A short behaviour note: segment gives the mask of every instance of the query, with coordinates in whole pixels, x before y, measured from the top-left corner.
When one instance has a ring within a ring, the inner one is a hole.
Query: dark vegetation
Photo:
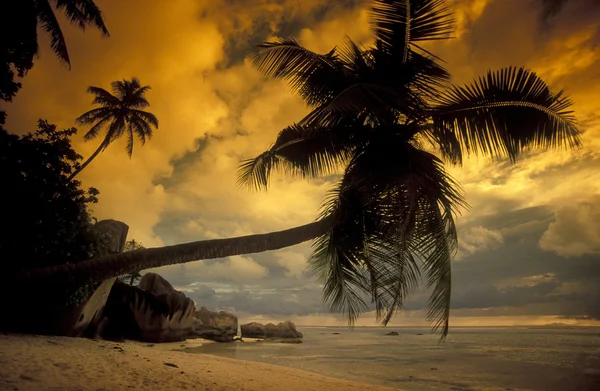
[[[5,221],[11,221],[9,226],[0,237],[0,251],[3,255],[3,268],[8,271],[44,267],[62,263],[72,263],[107,254],[106,249],[106,238],[98,234],[93,228],[90,206],[98,201],[98,190],[94,188],[83,190],[79,181],[69,181],[68,177],[78,166],[81,156],[72,148],[71,138],[76,132],[75,128],[60,130],[46,121],[40,120],[36,131],[22,136],[11,134],[0,128],[0,181],[7,190],[0,192],[0,206]]]

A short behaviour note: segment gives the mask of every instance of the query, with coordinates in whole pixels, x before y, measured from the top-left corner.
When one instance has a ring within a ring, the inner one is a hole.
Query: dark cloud
[[[542,8],[542,16],[544,20],[546,20],[554,16],[560,12],[563,7],[569,0],[540,0]]]

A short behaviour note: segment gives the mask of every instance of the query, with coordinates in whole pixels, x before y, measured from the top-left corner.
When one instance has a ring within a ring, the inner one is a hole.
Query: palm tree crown
[[[127,142],[126,149],[130,158],[132,154],[134,142],[134,133],[144,145],[146,138],[151,138],[153,133],[152,127],[158,128],[158,119],[154,114],[140,109],[150,106],[144,94],[149,90],[150,86],[142,86],[136,77],[129,80],[116,81],[112,83],[112,94],[102,88],[90,86],[87,91],[95,96],[93,103],[101,106],[85,113],[76,119],[77,123],[83,125],[93,125],[84,136],[85,141],[96,138],[102,129],[107,127],[107,131],[101,144],[91,157],[85,162],[71,175],[71,179],[84,169],[96,156],[115,140],[127,133]]]
[[[366,309],[368,299],[372,302],[382,323],[387,324],[395,312],[402,308],[405,299],[424,277],[431,294],[428,306],[428,319],[444,338],[448,332],[451,290],[451,261],[457,249],[457,237],[454,216],[466,205],[458,185],[445,171],[444,163],[460,165],[467,154],[479,154],[516,161],[521,153],[533,148],[575,147],[580,145],[579,133],[569,107],[571,103],[561,92],[555,93],[531,70],[512,68],[493,71],[466,86],[454,86],[439,59],[421,46],[422,42],[449,39],[454,27],[454,18],[442,0],[373,1],[371,16],[376,41],[369,47],[360,47],[349,39],[342,46],[322,55],[302,47],[293,39],[280,39],[260,45],[254,56],[254,65],[267,76],[286,80],[312,110],[301,121],[282,130],[272,146],[264,153],[240,166],[240,184],[267,190],[271,170],[279,169],[290,174],[308,178],[342,172],[341,178],[324,203],[321,217],[331,219],[331,229],[314,241],[309,266],[324,286],[324,296],[333,311],[346,313],[351,324]]]

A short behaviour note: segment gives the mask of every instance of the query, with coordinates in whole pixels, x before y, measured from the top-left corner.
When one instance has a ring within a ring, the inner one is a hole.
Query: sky
[[[216,0],[138,1],[97,0],[112,37],[104,38],[92,28],[83,33],[60,18],[73,65],[70,71],[55,58],[45,37],[40,38],[40,54],[13,103],[0,104],[8,112],[7,130],[21,134],[35,130],[36,119],[43,118],[64,128],[75,126],[74,118],[92,108],[87,86],[111,87],[109,82],[134,76],[153,89],[146,95],[161,126],[144,146],[136,143],[131,160],[125,152],[125,140],[116,141],[79,175],[84,187],[94,186],[100,190],[99,203],[92,207],[95,217],[122,220],[130,226],[129,237],[150,247],[281,230],[315,221],[323,197],[333,184],[332,178],[309,181],[275,176],[267,193],[248,192],[236,186],[236,169],[240,162],[265,150],[282,128],[302,118],[308,110],[283,82],[265,79],[252,66],[250,57],[255,45],[275,37],[293,37],[313,51],[326,52],[348,37],[367,45],[372,39],[369,23],[369,1],[357,0],[327,2],[316,0]],[[564,89],[572,99],[582,134],[583,149],[529,153],[515,164],[474,156],[461,167],[447,168],[462,186],[470,208],[457,217],[460,249],[453,264],[452,326],[569,324],[576,325],[600,325],[600,119],[600,3],[596,0],[447,0],[458,20],[454,39],[427,45],[429,50],[445,60],[455,83],[461,85],[490,70],[512,65],[529,67],[557,90]],[[243,321],[278,321],[290,319],[300,325],[345,325],[343,316],[329,314],[319,286],[305,269],[310,243],[279,250],[154,269],[201,306],[234,312]],[[404,310],[392,320],[391,325],[425,325],[424,310],[428,292],[419,291],[408,301]],[[77,151],[87,158],[101,140],[83,141],[84,127],[73,141]],[[377,325],[373,312],[366,312],[357,325]]]

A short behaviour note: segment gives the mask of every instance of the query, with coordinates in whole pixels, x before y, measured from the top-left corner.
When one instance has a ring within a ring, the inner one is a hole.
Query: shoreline
[[[397,389],[342,380],[287,367],[226,358],[205,354],[191,354],[183,352],[186,348],[197,347],[214,342],[203,340],[191,340],[171,343],[153,344],[134,341],[116,342],[77,338],[2,333],[0,337],[0,390],[30,391],[45,390],[95,390],[150,390],[154,391],[189,390],[215,391],[220,390],[243,390],[247,391],[278,390],[294,391],[305,390],[392,391]]]

